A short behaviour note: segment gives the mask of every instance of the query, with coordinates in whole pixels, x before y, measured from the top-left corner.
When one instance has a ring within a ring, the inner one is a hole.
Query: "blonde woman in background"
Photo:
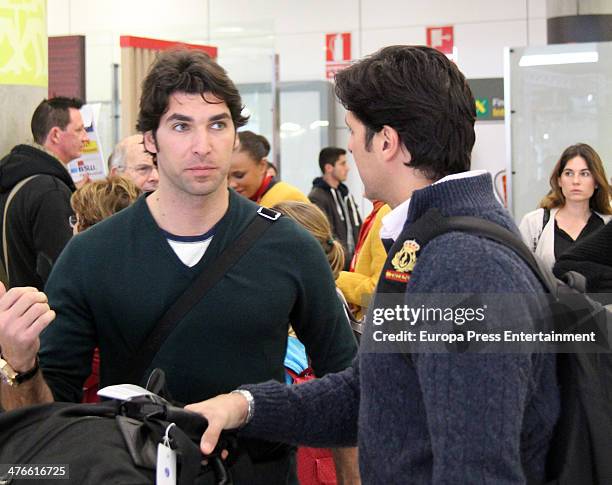
[[[595,150],[589,145],[580,143],[566,148],[554,168],[550,178],[551,191],[540,203],[540,208],[525,215],[520,224],[520,231],[524,241],[533,252],[548,266],[552,269],[555,261],[577,241],[594,232],[609,222],[612,212],[610,205],[610,198],[612,194],[601,159]]]
[[[121,176],[115,175],[102,180],[87,183],[72,194],[71,199],[71,207],[76,215],[70,221],[75,235],[129,206],[139,197],[142,192],[131,180]]]
[[[320,244],[324,251],[335,279],[337,278],[344,265],[345,258],[343,249],[341,243],[333,238],[330,224],[324,213],[316,206],[307,202],[287,201],[276,204],[272,208],[280,212],[295,221],[311,233]]]
[[[325,214],[316,206],[308,202],[287,201],[276,204],[272,208],[280,212],[306,229],[320,244],[325,254],[330,266],[334,279],[337,279],[344,266],[345,259],[343,247],[341,243],[333,238],[330,224]],[[338,295],[346,310],[347,306],[346,300],[340,290],[336,288]],[[295,336],[291,328],[290,335]]]
[[[334,279],[337,279],[344,266],[344,251],[341,243],[333,238],[330,224],[326,216],[318,207],[313,204],[301,202],[290,201],[276,204],[272,207],[295,221],[311,233],[320,244],[328,260]],[[356,446],[348,448],[338,448],[332,450],[336,467],[337,485],[348,484],[357,485],[361,483],[359,475],[358,462],[358,454]],[[288,351],[285,366],[292,369],[297,375],[308,366],[304,346],[293,336],[289,336]],[[337,287],[337,292],[344,308],[348,312],[348,305],[341,292]],[[295,365],[301,362],[301,370],[297,371]],[[303,354],[299,353],[299,345],[301,347]],[[349,323],[349,318],[347,313],[347,326]]]

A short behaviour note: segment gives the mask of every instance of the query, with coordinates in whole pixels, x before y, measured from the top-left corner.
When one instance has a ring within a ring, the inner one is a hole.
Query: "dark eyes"
[[[584,170],[579,172],[580,177],[590,177],[591,175],[590,171],[588,170]],[[571,170],[564,170],[563,173],[564,176],[568,177],[572,177],[574,176],[574,172]]]

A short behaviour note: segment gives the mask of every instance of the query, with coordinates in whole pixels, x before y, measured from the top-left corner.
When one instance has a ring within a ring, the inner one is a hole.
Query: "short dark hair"
[[[239,92],[223,68],[205,53],[201,51],[182,48],[161,52],[151,67],[142,84],[142,92],[140,100],[140,107],[137,124],[137,129],[143,133],[151,130],[155,134],[162,116],[168,109],[170,95],[175,92],[184,92],[190,94],[203,94],[208,91],[227,104],[233,122],[236,129],[246,124],[249,118],[240,114],[244,107]]]
[[[471,152],[475,141],[474,124],[476,117],[474,98],[465,78],[454,63],[439,51],[425,46],[399,46],[386,47],[341,71],[336,76],[335,91],[342,104],[366,126],[366,149],[370,149],[373,136],[386,125],[396,130],[402,142],[411,154],[410,166],[421,171],[429,180],[436,180],[450,174],[470,170]]]
[[[238,149],[239,152],[244,152],[248,153],[250,157],[258,163],[268,155],[270,151],[270,144],[264,136],[257,134],[251,131],[246,130],[238,133],[240,143]]]
[[[80,99],[64,97],[56,97],[49,99],[45,99],[38,105],[33,114],[31,122],[31,129],[34,140],[38,144],[43,145],[51,129],[56,126],[64,131],[70,120],[70,108],[79,109],[85,104]]]
[[[346,150],[341,148],[335,147],[325,147],[320,151],[319,156],[319,166],[323,174],[325,171],[324,167],[328,164],[334,166],[340,156],[346,154]]]

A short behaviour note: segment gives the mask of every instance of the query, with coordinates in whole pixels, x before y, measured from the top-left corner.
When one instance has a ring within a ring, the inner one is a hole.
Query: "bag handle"
[[[13,187],[7,198],[4,208],[3,219],[2,234],[3,256],[3,262],[0,260],[0,281],[5,282],[7,291],[10,287],[9,270],[9,265],[7,241],[7,217],[9,205],[19,190],[29,181],[38,176],[37,174],[28,177],[22,180]]]
[[[260,206],[257,213],[251,222],[236,240],[224,250],[214,262],[197,276],[194,281],[172,305],[164,314],[155,327],[146,338],[133,362],[127,368],[124,382],[139,383],[144,378],[144,374],[164,342],[178,324],[203,297],[248,250],[281,215],[281,213]]]

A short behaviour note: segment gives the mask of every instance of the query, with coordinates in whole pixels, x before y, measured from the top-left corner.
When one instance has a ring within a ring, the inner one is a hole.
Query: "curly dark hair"
[[[437,180],[447,175],[470,170],[471,152],[475,141],[474,124],[476,118],[475,101],[465,78],[454,63],[439,51],[425,46],[397,46],[386,47],[339,72],[336,76],[336,94],[345,108],[353,113],[366,127],[366,149],[370,149],[373,136],[386,125],[396,130],[402,142],[411,155],[410,166],[421,171],[429,180]]]
[[[227,104],[235,129],[245,125],[249,119],[241,114],[244,107],[239,92],[223,68],[202,51],[179,48],[161,52],[157,57],[143,82],[137,128],[142,133],[151,131],[155,134],[162,116],[168,109],[170,95],[175,92],[182,92],[190,94],[199,94],[210,93]]]

